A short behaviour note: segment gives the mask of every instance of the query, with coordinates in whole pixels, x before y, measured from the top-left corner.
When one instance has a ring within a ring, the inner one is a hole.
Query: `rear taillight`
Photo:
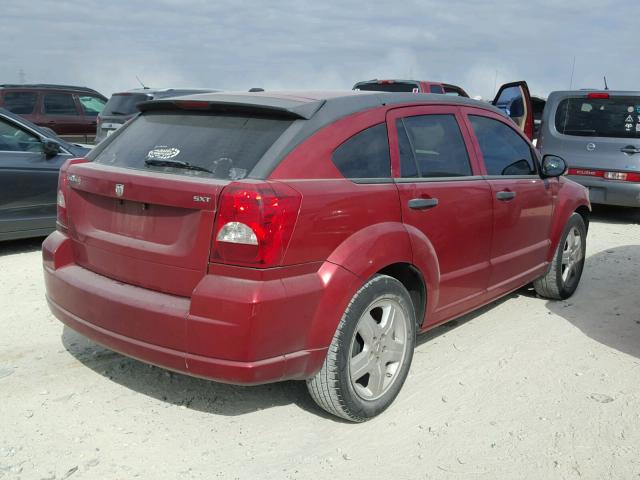
[[[88,160],[84,158],[74,158],[66,161],[60,169],[59,173],[57,195],[57,229],[64,232],[68,229],[68,224],[67,204],[69,193],[69,184],[72,183],[76,184],[80,183],[80,177],[76,175],[70,174],[68,172],[69,167],[75,164],[88,162]]]
[[[220,196],[218,211],[215,223],[211,261],[230,264],[263,268],[280,265],[295,226],[302,198],[298,192],[283,184],[275,183],[239,183],[232,183],[224,188]]]
[[[632,182],[640,182],[640,173],[632,172],[607,171],[588,169],[570,168],[567,173],[569,175],[586,176],[602,178],[606,180],[610,180]]]

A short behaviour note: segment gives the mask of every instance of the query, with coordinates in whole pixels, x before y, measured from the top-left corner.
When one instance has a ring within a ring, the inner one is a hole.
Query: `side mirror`
[[[42,143],[43,151],[47,159],[55,156],[60,153],[60,145],[57,141],[47,138],[43,138]]]
[[[564,174],[567,169],[566,163],[564,159],[558,156],[552,155],[545,155],[542,160],[542,175],[545,177],[558,177]]]

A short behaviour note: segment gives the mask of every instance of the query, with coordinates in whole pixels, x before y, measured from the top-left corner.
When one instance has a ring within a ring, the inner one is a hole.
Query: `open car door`
[[[533,140],[534,131],[532,102],[527,83],[523,80],[502,85],[492,103],[495,106],[507,114],[525,134],[531,140]]]

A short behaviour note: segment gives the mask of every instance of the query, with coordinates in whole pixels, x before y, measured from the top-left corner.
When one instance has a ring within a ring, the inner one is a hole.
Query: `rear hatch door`
[[[126,126],[119,134],[96,147],[88,157],[93,162],[72,165],[68,171],[70,190],[67,207],[75,260],[79,265],[103,275],[126,283],[181,296],[189,296],[207,270],[217,199],[222,189],[231,181],[245,178],[265,152],[291,123],[291,119],[271,118],[246,114],[216,114],[212,112],[159,110],[143,113]]]
[[[558,103],[554,117],[548,120],[553,123],[552,133],[561,141],[553,141],[553,152],[565,158],[570,167],[586,170],[625,171],[640,171],[640,97],[626,94],[619,95],[602,92],[592,92],[566,98]]]

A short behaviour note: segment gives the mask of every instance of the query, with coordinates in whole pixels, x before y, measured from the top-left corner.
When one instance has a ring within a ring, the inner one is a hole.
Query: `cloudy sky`
[[[569,88],[574,57],[573,88],[602,87],[602,76],[606,74],[610,88],[640,90],[640,1],[636,0],[447,0],[406,0],[390,2],[335,0],[316,1],[168,0],[154,1],[122,0],[35,0],[27,2],[3,1],[0,29],[3,40],[0,83],[27,82],[65,83],[90,86],[108,95],[115,91],[137,87],[136,75],[153,87],[209,87],[230,90],[259,86],[268,89],[348,89],[358,80],[374,78],[408,78],[444,81],[462,86],[472,95],[492,97],[496,83],[525,78],[534,93],[545,95],[552,90]]]

